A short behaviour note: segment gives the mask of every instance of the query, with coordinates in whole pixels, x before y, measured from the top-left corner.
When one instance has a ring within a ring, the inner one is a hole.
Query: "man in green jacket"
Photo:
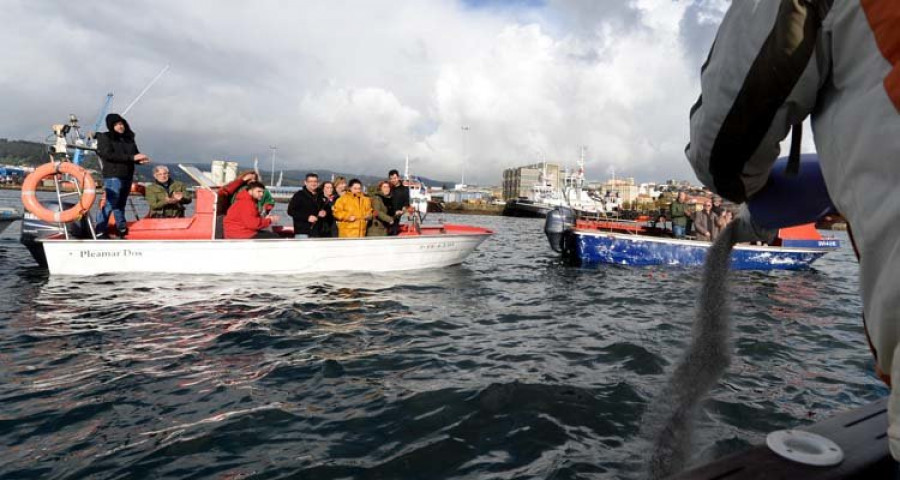
[[[688,221],[688,207],[686,204],[686,193],[682,191],[678,193],[676,200],[671,203],[670,208],[670,217],[673,227],[673,232],[676,238],[684,238]]]
[[[171,179],[168,167],[158,164],[153,171],[154,182],[149,184],[145,188],[145,197],[150,209],[149,218],[167,218],[184,217],[185,211],[184,205],[191,203],[191,196],[184,183]]]

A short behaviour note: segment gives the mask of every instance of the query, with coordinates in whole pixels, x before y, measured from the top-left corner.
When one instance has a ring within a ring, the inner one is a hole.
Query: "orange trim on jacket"
[[[880,51],[885,58],[893,67],[884,80],[884,87],[895,108],[900,112],[900,4],[895,0],[861,0],[861,5],[871,28]]]

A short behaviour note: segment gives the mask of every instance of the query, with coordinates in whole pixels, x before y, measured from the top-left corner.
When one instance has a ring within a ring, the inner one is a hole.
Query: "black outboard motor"
[[[43,267],[48,267],[43,247],[39,239],[46,238],[57,234],[61,235],[65,233],[58,223],[42,221],[26,210],[22,221],[20,241],[29,251],[37,263]],[[78,221],[63,225],[68,231],[70,238],[77,238],[82,239],[91,238],[87,217],[83,217]],[[44,204],[47,209],[53,211],[59,211],[59,205],[52,202]],[[72,208],[76,204],[64,202],[62,211]]]
[[[556,207],[547,214],[544,230],[552,249],[561,254],[564,250],[565,234],[567,230],[573,227],[575,223],[575,214],[573,209],[566,207]]]

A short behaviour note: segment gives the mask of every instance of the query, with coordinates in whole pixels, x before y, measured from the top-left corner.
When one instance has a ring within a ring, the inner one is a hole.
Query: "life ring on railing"
[[[77,220],[90,210],[96,195],[96,184],[88,171],[79,166],[69,162],[50,162],[42,165],[26,177],[22,186],[22,201],[25,208],[39,219],[47,222],[66,223]],[[43,179],[59,174],[66,174],[72,176],[78,184],[83,187],[78,204],[62,212],[49,210],[38,201],[35,194],[38,185]]]

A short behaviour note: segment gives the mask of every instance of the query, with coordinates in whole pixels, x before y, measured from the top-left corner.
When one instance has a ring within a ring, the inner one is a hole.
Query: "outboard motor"
[[[20,243],[24,245],[38,264],[43,267],[48,267],[43,247],[39,239],[64,234],[63,227],[68,230],[70,238],[91,238],[87,217],[83,217],[78,221],[61,225],[57,223],[42,221],[26,210],[22,221],[20,239]],[[44,206],[51,211],[59,211],[59,205],[49,202]],[[62,210],[72,208],[76,204],[64,202]]]
[[[565,234],[567,230],[573,227],[575,223],[575,214],[573,209],[566,207],[556,207],[547,214],[544,230],[552,249],[561,254],[564,250]]]

